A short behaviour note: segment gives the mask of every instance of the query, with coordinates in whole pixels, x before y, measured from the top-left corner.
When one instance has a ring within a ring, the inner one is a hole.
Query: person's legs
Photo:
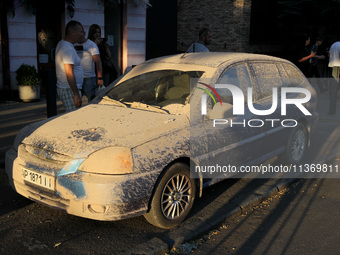
[[[106,72],[107,73],[103,73],[103,82],[105,87],[107,87],[110,83],[110,79],[111,81],[110,76],[110,74]]]
[[[340,71],[339,67],[333,67],[332,70],[332,75],[330,89],[330,101],[329,114],[334,115],[336,112],[336,106],[337,96],[339,77],[339,71]]]
[[[89,78],[84,78],[83,87],[83,91],[86,96],[88,99],[88,101],[91,101],[95,96],[96,91],[95,91],[97,87],[96,77],[91,77]]]
[[[313,70],[312,75],[316,77],[316,81],[319,89],[321,94],[322,93],[325,91],[322,85],[322,83],[320,78],[320,74],[318,70],[317,65],[315,65],[314,67],[313,65]]]
[[[74,95],[71,89],[69,88],[65,89],[57,88],[57,93],[64,106],[66,112],[69,112],[77,109],[76,108],[74,101]],[[80,96],[80,97],[82,96],[80,91],[79,90]]]

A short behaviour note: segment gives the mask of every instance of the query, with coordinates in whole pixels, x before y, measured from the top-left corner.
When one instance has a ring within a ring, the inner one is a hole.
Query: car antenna
[[[190,45],[189,47],[180,58],[181,58],[181,59],[185,57],[186,53],[187,54],[190,47],[193,43],[196,43],[196,40],[194,40]],[[204,32],[199,38],[199,40],[209,31],[207,30],[205,31]]]
[[[186,52],[180,57],[181,59],[185,57],[185,56],[188,52],[188,50],[186,50]]]

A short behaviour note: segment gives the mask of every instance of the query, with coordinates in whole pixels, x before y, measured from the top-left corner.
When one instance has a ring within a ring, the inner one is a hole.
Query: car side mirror
[[[208,115],[209,119],[227,119],[232,117],[233,115],[233,105],[228,103],[223,102],[223,104],[222,105],[218,103],[214,105],[213,109],[208,112]]]

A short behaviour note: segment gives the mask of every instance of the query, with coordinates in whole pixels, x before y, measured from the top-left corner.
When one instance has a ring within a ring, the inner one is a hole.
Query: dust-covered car
[[[201,165],[215,163],[239,167],[243,165],[258,164],[272,157],[279,155],[289,163],[300,163],[308,146],[311,130],[318,118],[316,107],[316,93],[302,74],[293,64],[286,60],[262,55],[235,53],[191,53],[171,56],[150,60],[135,67],[117,82],[112,84],[89,104],[75,111],[29,125],[18,133],[13,148],[6,153],[6,170],[12,186],[17,192],[34,201],[63,210],[70,214],[98,220],[118,220],[143,215],[150,223],[163,228],[171,228],[183,221],[188,214],[196,197],[201,195],[203,189],[221,179],[206,174]],[[233,176],[234,171],[222,173],[224,178]]]

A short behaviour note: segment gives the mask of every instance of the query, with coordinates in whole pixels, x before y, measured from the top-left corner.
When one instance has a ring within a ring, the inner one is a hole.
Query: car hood
[[[186,115],[173,115],[109,105],[102,105],[92,104],[72,112],[58,117],[33,124],[23,130],[19,136],[24,137],[22,143],[46,150],[51,151],[76,158],[83,158],[95,151],[106,147],[115,146],[120,146],[132,148],[149,141],[184,128],[189,126],[189,121]]]

